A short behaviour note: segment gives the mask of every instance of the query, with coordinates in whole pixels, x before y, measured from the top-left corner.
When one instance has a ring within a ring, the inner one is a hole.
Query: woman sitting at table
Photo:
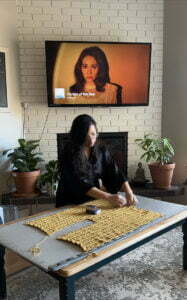
[[[112,158],[108,150],[103,146],[97,145],[97,139],[98,133],[95,120],[90,115],[83,114],[74,119],[69,135],[69,141],[65,147],[62,157],[61,174],[56,197],[56,207],[71,204],[80,204],[92,199],[104,199],[107,201],[111,202],[116,206],[121,207],[125,205],[129,206],[135,204],[136,200],[127,180],[117,166],[115,162]],[[125,192],[126,197],[121,197],[118,193],[118,191]],[[101,181],[104,188],[100,185]]]

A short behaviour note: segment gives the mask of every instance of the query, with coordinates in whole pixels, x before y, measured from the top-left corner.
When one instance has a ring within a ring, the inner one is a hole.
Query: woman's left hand
[[[136,197],[133,193],[126,193],[126,197],[127,203],[126,205],[128,206],[132,205],[136,205],[138,202],[137,198]]]
[[[128,182],[129,181],[125,181],[122,185],[120,191],[125,192],[126,198],[127,201],[126,206],[135,205],[139,202],[138,201],[135,195],[134,195],[132,190]]]

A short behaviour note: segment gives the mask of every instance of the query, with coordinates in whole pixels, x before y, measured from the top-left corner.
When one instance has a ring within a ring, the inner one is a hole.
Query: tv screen
[[[81,42],[59,41],[45,41],[48,101],[48,106],[110,106],[139,106],[148,105],[149,101],[150,69],[151,51],[151,43],[133,43],[101,42]]]

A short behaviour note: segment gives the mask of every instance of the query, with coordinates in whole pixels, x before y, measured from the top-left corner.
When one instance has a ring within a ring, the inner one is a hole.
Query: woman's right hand
[[[126,205],[127,203],[126,197],[125,199],[123,196],[122,196],[118,194],[110,194],[107,199],[109,201],[115,206],[118,207],[122,207]]]

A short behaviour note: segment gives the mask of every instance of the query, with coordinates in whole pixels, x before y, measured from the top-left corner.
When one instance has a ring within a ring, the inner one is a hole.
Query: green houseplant
[[[39,146],[39,140],[30,140],[26,141],[25,139],[18,139],[18,142],[19,146],[14,149],[10,149],[3,151],[2,155],[8,154],[7,156],[9,157],[12,164],[13,169],[12,170],[12,175],[14,179],[16,187],[16,194],[19,195],[29,195],[35,193],[36,182],[38,177],[40,173],[40,171],[38,168],[38,163],[42,161],[41,155],[42,153],[36,151]]]
[[[141,139],[136,139],[135,141],[141,148],[144,152],[141,156],[141,160],[143,158],[147,161],[145,162],[150,162],[148,165],[149,167],[154,186],[158,188],[169,188],[171,185],[171,183],[173,175],[173,171],[175,167],[175,163],[172,163],[172,158],[174,155],[174,149],[168,138],[164,137],[158,138],[151,137],[151,135],[147,134]]]
[[[54,196],[56,192],[57,185],[59,178],[59,172],[58,161],[56,160],[50,160],[45,166],[46,171],[42,174],[40,176],[39,181],[39,185],[42,186],[46,187],[47,191],[50,195],[50,196]]]

